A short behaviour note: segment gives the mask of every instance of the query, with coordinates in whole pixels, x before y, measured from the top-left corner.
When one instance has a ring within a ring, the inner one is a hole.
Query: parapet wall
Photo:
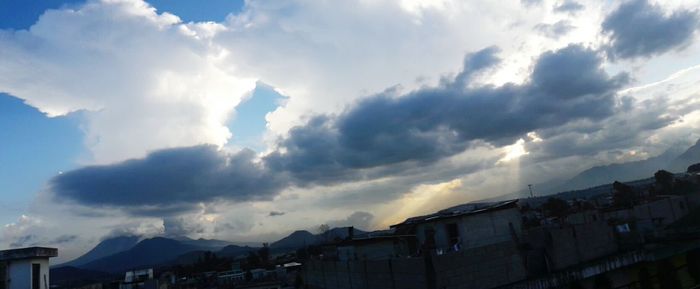
[[[483,247],[440,255],[412,258],[383,260],[379,261],[332,261],[308,260],[304,266],[303,275],[304,282],[309,288],[320,289],[422,289],[442,288],[449,289],[471,289],[490,288],[524,280],[526,276],[526,271],[516,246],[514,242],[504,242]]]

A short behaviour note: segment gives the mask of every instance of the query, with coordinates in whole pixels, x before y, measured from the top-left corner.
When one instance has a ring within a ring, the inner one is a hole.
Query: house
[[[7,250],[0,251],[0,289],[48,289],[50,284],[49,273],[49,258],[58,256],[57,249],[53,248],[37,247],[24,248]]]
[[[124,280],[119,287],[121,289],[143,289],[158,288],[158,282],[154,279],[153,268],[137,270],[126,272]]]
[[[509,241],[520,236],[523,218],[518,205],[518,199],[493,203],[469,203],[449,208],[430,215],[410,218],[402,223],[390,226],[400,233],[414,233],[421,248],[435,250],[439,253],[479,247],[501,242]]]
[[[384,236],[367,236],[341,242],[337,247],[338,258],[340,261],[357,260],[383,260],[400,257],[408,257],[411,253],[415,251],[415,247],[416,239],[414,235],[386,235]]]

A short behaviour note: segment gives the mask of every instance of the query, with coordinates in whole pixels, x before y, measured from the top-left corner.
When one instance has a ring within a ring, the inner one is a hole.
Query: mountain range
[[[665,170],[676,173],[685,172],[690,165],[700,163],[700,139],[695,144],[685,150],[677,148],[671,148],[660,155],[642,160],[620,163],[616,163],[592,167],[579,173],[571,178],[562,180],[554,180],[534,185],[535,195],[540,196],[544,196],[561,193],[584,190],[611,184],[616,181],[627,182],[649,178],[658,170]],[[526,188],[520,191],[486,200],[498,200],[520,198],[529,196],[529,192]]]
[[[69,281],[75,276],[85,275],[97,278],[119,274],[128,270],[151,267],[155,267],[194,263],[206,252],[214,252],[217,256],[232,258],[246,255],[250,252],[257,251],[260,247],[239,246],[227,241],[203,239],[192,239],[185,237],[156,237],[143,239],[138,236],[118,236],[103,240],[92,249],[83,255],[71,261],[55,266],[51,270],[52,278]],[[334,228],[322,234],[315,235],[307,231],[296,231],[285,237],[269,245],[276,254],[295,250],[302,247],[317,244],[324,241],[347,237],[349,233],[348,228]],[[366,232],[359,230],[353,230],[357,234],[363,234]]]

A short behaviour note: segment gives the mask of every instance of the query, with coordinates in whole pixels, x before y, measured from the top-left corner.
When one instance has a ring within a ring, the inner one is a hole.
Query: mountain
[[[136,245],[141,237],[138,236],[119,236],[117,237],[109,238],[102,241],[89,251],[81,256],[73,260],[60,265],[61,266],[71,266],[78,267],[101,258],[109,256],[130,249]]]
[[[229,245],[220,250],[221,251],[216,252],[216,255],[220,257],[237,257],[242,255],[246,255],[248,252],[255,251],[256,251],[260,248],[245,246]]]
[[[52,268],[50,269],[51,285],[58,285],[63,288],[63,287],[68,288],[79,287],[84,285],[101,281],[111,280],[114,276],[108,273],[97,271],[82,269],[71,266],[61,266],[63,267]]]
[[[160,237],[145,239],[126,251],[121,252],[89,262],[79,267],[85,269],[100,271],[117,273],[132,269],[154,266],[174,260],[179,256],[189,252],[198,250],[197,247],[183,243],[177,240]]]
[[[589,188],[594,186],[612,183],[616,181],[624,182],[647,178],[653,175],[658,170],[666,170],[677,173],[686,171],[687,167],[695,163],[700,162],[700,139],[694,145],[684,151],[672,148],[658,156],[643,160],[602,166],[597,166],[584,171],[558,186],[553,187],[550,191],[544,192],[549,194],[564,191]]]
[[[325,233],[315,235],[307,231],[303,230],[295,231],[288,236],[270,244],[270,246],[273,250],[278,251],[282,249],[296,249],[325,242],[332,241],[336,239],[344,239],[348,237],[349,233],[348,227],[337,227],[329,230]],[[358,229],[354,229],[354,236],[366,234],[366,232]]]
[[[623,182],[646,178],[653,175],[657,171],[661,169],[667,169],[669,163],[678,156],[678,151],[670,150],[661,155],[643,160],[599,166],[588,169],[580,173],[563,184],[555,188],[556,191],[562,191],[587,188],[619,181]]]
[[[676,173],[681,172],[685,172],[690,165],[700,162],[700,140],[698,140],[695,145],[692,146],[688,149],[682,154],[673,160],[667,167],[671,171]]]
[[[290,235],[270,244],[271,249],[291,249],[302,248],[302,247],[315,244],[317,241],[317,237],[313,234],[307,231],[303,230],[299,230],[290,234]]]
[[[186,245],[188,245],[199,248],[200,250],[209,251],[218,251],[230,245],[233,245],[233,243],[226,241],[211,239],[202,239],[204,238],[197,239],[193,239],[185,237],[175,239]]]

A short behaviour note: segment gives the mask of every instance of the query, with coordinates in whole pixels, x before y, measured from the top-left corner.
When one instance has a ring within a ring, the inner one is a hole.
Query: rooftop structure
[[[49,280],[49,258],[58,256],[58,250],[54,248],[38,247],[13,249],[0,251],[0,288],[7,289],[48,289],[50,284]]]

